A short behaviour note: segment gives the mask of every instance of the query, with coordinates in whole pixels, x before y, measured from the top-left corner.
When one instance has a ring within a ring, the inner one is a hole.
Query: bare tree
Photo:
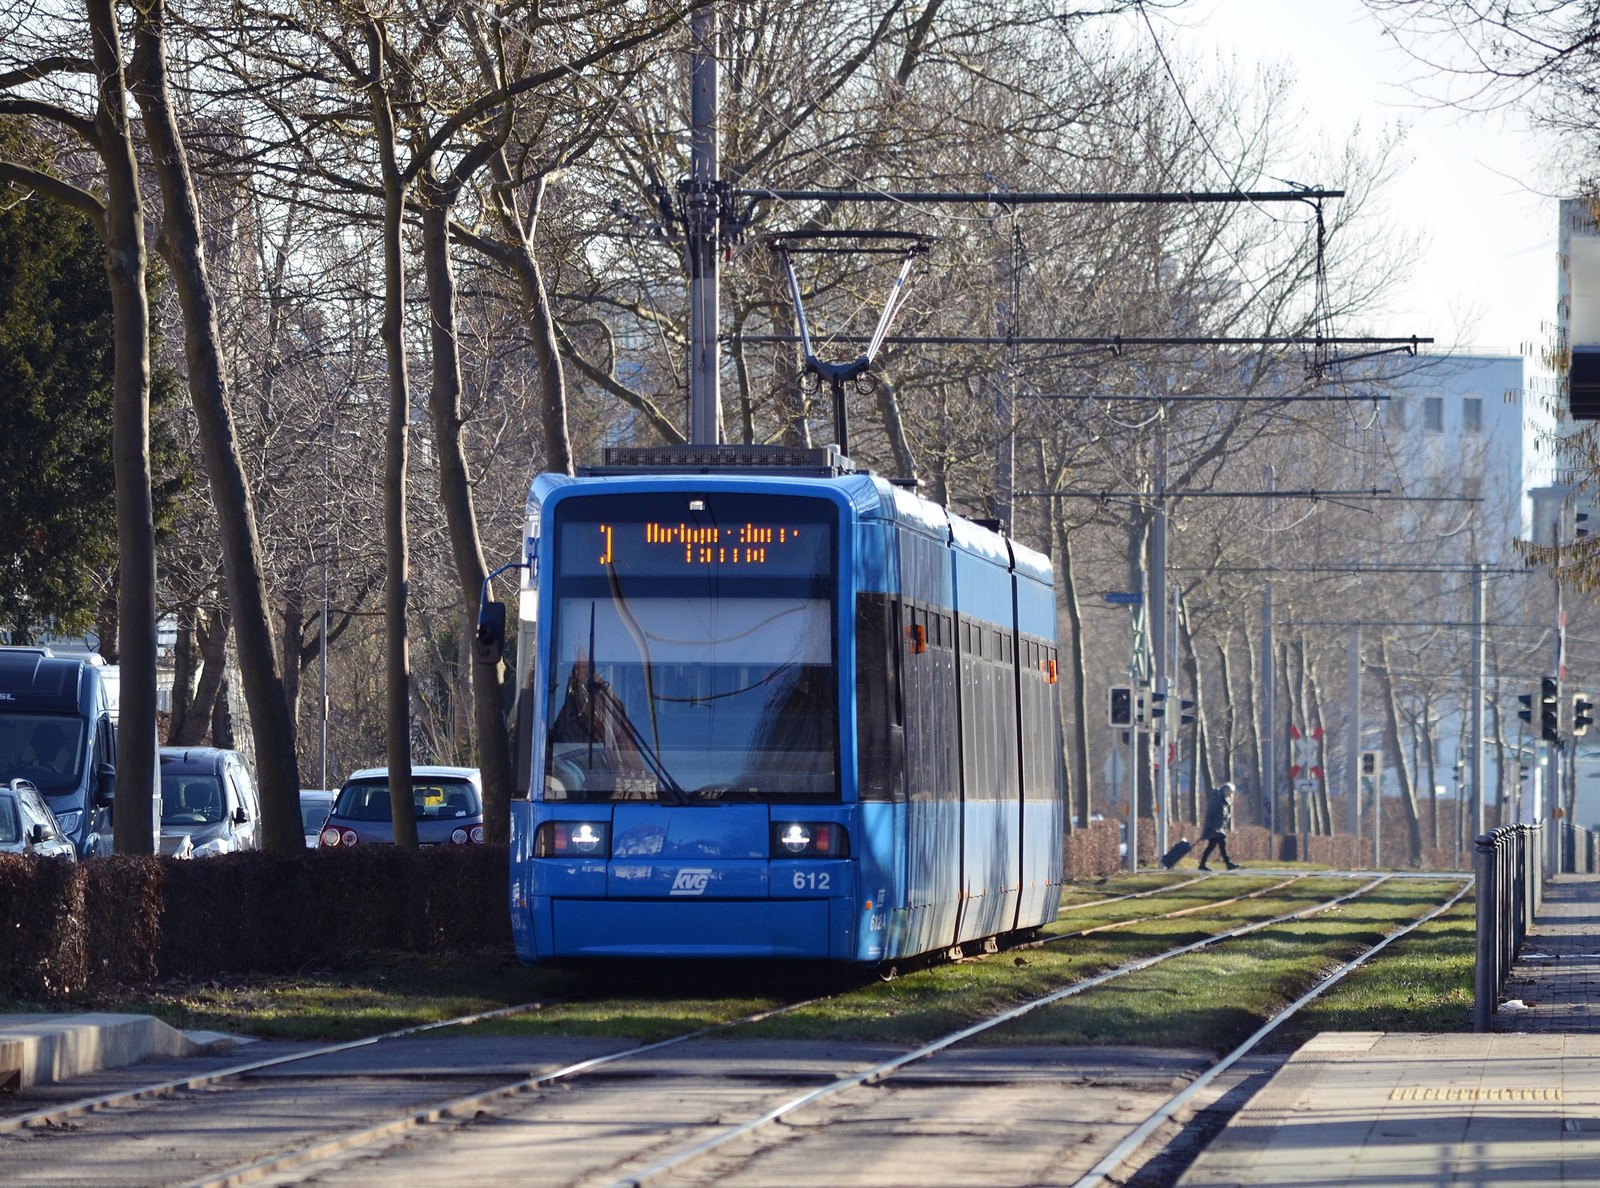
[[[34,8],[13,13],[5,40],[10,47],[0,68],[0,113],[49,124],[79,138],[99,159],[100,177],[75,176],[19,160],[0,159],[0,179],[69,204],[91,218],[105,243],[115,334],[113,447],[120,567],[118,577],[119,658],[122,668],[115,844],[118,853],[151,854],[156,843],[149,826],[156,789],[156,549],[151,484],[150,421],[150,336],[143,201],[127,101],[122,41],[114,4],[107,0],[85,0],[86,25],[75,27],[58,13]],[[79,76],[94,80],[94,98],[88,114],[76,106]],[[55,95],[40,94],[49,84],[59,84]]]
[[[265,577],[251,494],[237,446],[214,296],[207,269],[199,206],[169,89],[165,62],[166,14],[164,0],[153,0],[136,11],[131,88],[140,105],[163,198],[162,234],[158,246],[170,267],[183,309],[188,378],[219,522],[234,636],[237,642],[245,697],[250,708],[262,809],[263,844],[269,850],[293,854],[304,847],[298,802],[300,784],[293,725],[277,661]]]

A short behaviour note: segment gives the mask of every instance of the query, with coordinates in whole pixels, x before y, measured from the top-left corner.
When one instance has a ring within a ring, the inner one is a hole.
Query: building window
[[[1389,427],[1398,430],[1404,430],[1406,426],[1405,404],[1404,397],[1394,396],[1387,402],[1387,418]]]
[[[1470,433],[1482,433],[1482,408],[1483,402],[1480,397],[1465,397],[1463,403],[1463,431]]]
[[[1424,427],[1427,432],[1443,432],[1443,397],[1425,397],[1424,402]]]

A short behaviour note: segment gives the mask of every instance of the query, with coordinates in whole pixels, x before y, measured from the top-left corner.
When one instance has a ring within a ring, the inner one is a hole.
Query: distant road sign
[[[1106,603],[1116,605],[1141,605],[1143,601],[1143,596],[1141,592],[1107,592],[1102,595]]]

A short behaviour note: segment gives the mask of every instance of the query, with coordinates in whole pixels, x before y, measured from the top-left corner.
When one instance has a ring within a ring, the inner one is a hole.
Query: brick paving
[[[1502,992],[1502,1008],[1491,1018],[1494,1032],[1600,1032],[1600,875],[1557,875],[1546,884],[1544,901]]]
[[[1304,1045],[1229,1123],[1178,1181],[1185,1188],[1340,1188],[1551,1185],[1600,1184],[1600,875],[1560,875],[1548,881],[1543,903],[1505,988],[1489,1034],[1324,1033]]]

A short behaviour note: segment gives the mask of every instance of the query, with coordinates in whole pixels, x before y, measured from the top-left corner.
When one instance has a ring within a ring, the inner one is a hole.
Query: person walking
[[[1214,849],[1219,852],[1228,870],[1236,869],[1238,864],[1232,861],[1227,851],[1226,840],[1232,828],[1232,819],[1234,786],[1230,783],[1224,783],[1210,790],[1202,834],[1207,843],[1199,862],[1199,869],[1203,871],[1209,870],[1208,861]]]

